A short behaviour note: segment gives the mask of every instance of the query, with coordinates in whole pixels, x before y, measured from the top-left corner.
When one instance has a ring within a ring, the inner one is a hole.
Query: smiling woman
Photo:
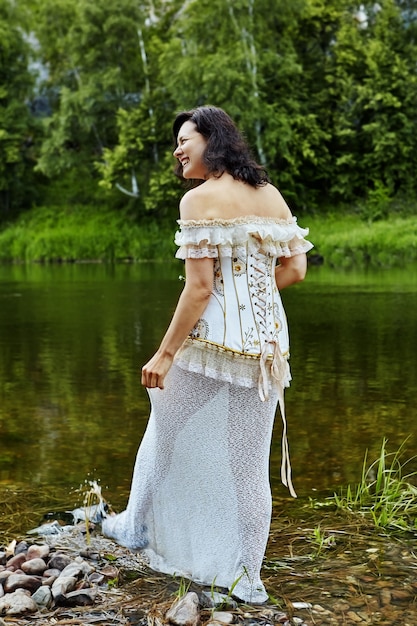
[[[271,497],[268,472],[271,435],[276,409],[279,402],[283,425],[281,478],[293,496],[283,396],[290,381],[288,328],[279,290],[304,278],[306,270],[306,252],[313,246],[303,238],[308,232],[300,228],[278,190],[270,184],[265,171],[253,159],[237,127],[225,112],[215,107],[203,107],[177,115],[173,128],[176,143],[177,175],[195,184],[181,199],[177,257],[185,261],[186,281],[170,325],[154,357],[142,368],[142,379],[151,399],[151,417],[138,453],[127,510],[104,521],[103,532],[130,548],[144,549],[154,570],[188,577],[198,582],[233,589],[233,594],[246,602],[261,603],[269,598],[259,575],[268,537],[271,513]]]
[[[178,160],[181,166],[183,178],[202,179],[206,178],[206,168],[203,163],[203,157],[207,144],[207,140],[198,132],[194,123],[190,121],[186,121],[181,128],[181,134],[178,135],[178,144],[173,154]]]

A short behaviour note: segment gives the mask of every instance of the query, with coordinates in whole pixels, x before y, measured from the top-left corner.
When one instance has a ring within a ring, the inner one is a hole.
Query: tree
[[[34,81],[28,70],[29,56],[29,45],[20,24],[20,19],[14,4],[8,0],[0,0],[0,213],[0,219],[13,210],[17,210],[29,202],[33,191],[33,180],[32,171],[34,163],[33,156],[33,137],[35,130],[35,125],[29,114],[28,103]]]

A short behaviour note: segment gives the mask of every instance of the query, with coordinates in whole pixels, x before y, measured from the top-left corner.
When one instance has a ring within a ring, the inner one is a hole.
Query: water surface
[[[151,356],[167,326],[183,283],[177,277],[184,271],[181,262],[110,266],[97,264],[0,266],[0,486],[31,494],[30,503],[41,502],[45,510],[56,501],[78,504],[74,490],[88,478],[100,479],[105,495],[116,508],[125,505],[136,451],[148,417],[148,398],[139,381],[140,366]],[[367,448],[371,457],[377,456],[383,436],[389,440],[388,449],[395,451],[408,436],[403,453],[410,458],[415,452],[415,437],[417,381],[417,268],[354,273],[340,272],[324,268],[311,268],[305,282],[282,292],[290,325],[292,384],[286,395],[289,437],[295,487],[301,500],[327,495],[360,478],[362,461]],[[272,448],[271,471],[273,493],[277,499],[287,495],[279,480],[281,422],[277,419]]]

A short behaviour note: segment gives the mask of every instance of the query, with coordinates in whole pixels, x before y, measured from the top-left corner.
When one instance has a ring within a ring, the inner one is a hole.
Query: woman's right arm
[[[304,280],[307,269],[307,258],[305,253],[301,253],[290,257],[279,257],[279,263],[275,270],[275,277],[277,286],[279,290],[301,281]]]
[[[150,388],[157,387],[164,389],[164,379],[171,366],[176,353],[190,333],[206,307],[212,291],[213,281],[213,259],[207,258],[200,259],[186,259],[185,263],[186,275],[186,281],[171,322],[157,352],[142,369],[142,384]]]

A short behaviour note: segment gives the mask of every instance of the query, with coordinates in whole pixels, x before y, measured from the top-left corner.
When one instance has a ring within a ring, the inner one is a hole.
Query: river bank
[[[172,215],[163,222],[147,217],[139,221],[127,212],[80,205],[68,207],[39,207],[22,214],[16,221],[0,226],[0,262],[30,263],[35,262],[134,262],[148,260],[167,260],[175,255],[173,239],[176,228],[177,211],[173,208]],[[310,229],[309,239],[316,245],[310,256],[313,262],[344,268],[357,267],[402,267],[417,259],[417,228],[415,215],[408,213],[396,213],[371,220],[363,212],[349,213],[341,211],[320,215],[301,215],[298,220],[300,225]]]
[[[92,624],[98,623],[137,626],[151,626],[177,623],[167,619],[167,612],[179,596],[192,592],[198,596],[198,617],[201,624],[212,624],[214,618],[217,626],[233,623],[242,626],[273,626],[280,623],[289,626],[338,626],[347,625],[412,626],[417,618],[415,570],[416,563],[412,542],[405,537],[391,536],[377,531],[353,518],[328,512],[323,516],[305,505],[301,514],[275,520],[272,527],[268,552],[263,569],[263,578],[271,598],[265,605],[252,607],[235,603],[229,596],[219,608],[210,607],[204,600],[215,596],[213,589],[204,589],[188,581],[152,572],[140,557],[102,537],[99,532],[92,531],[88,541],[81,527],[58,536],[38,539],[41,545],[47,540],[53,554],[61,554],[72,560],[87,559],[97,573],[108,577],[95,588],[95,602],[77,606],[64,603],[19,616],[20,626],[32,624],[34,619],[39,626],[49,626],[53,624]],[[320,546],[314,537],[318,522],[328,542]],[[16,622],[16,616],[6,616],[3,623]],[[221,617],[212,616],[214,610],[221,611]]]

